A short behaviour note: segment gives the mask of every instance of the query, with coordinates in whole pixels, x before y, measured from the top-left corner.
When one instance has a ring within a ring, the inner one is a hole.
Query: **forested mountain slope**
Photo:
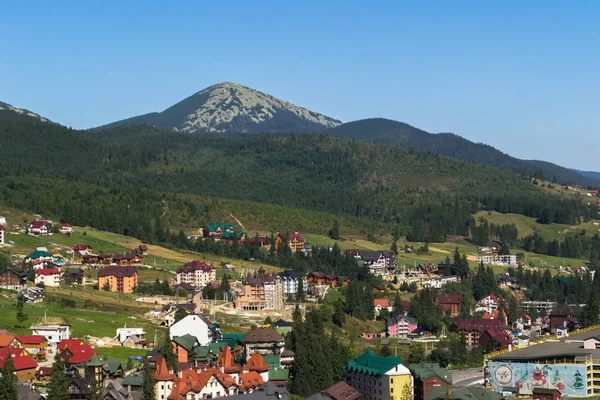
[[[12,205],[39,212],[48,212],[69,218],[77,214],[79,225],[101,225],[109,230],[132,235],[137,223],[143,224],[145,234],[157,224],[175,224],[177,219],[164,220],[165,211],[177,209],[181,214],[195,218],[205,213],[205,202],[194,199],[218,198],[278,205],[289,209],[308,210],[364,220],[366,225],[377,223],[393,224],[409,238],[415,240],[442,241],[450,234],[467,235],[474,223],[472,214],[482,207],[503,212],[512,212],[537,217],[543,214],[549,216],[549,222],[575,223],[581,214],[595,210],[581,209],[578,201],[548,195],[517,174],[502,169],[453,159],[430,153],[377,144],[352,141],[320,135],[233,134],[221,135],[192,135],[156,130],[147,126],[122,127],[104,131],[78,132],[53,124],[46,124],[14,113],[0,112],[0,142],[5,150],[0,165],[4,173],[0,181],[0,195]]]
[[[600,186],[600,174],[587,174],[551,163],[537,160],[521,160],[504,153],[491,146],[480,143],[475,143],[452,133],[446,133],[432,134],[404,123],[380,118],[375,118],[350,122],[328,130],[323,133],[332,136],[386,144],[423,150],[450,157],[473,162],[495,166],[549,180],[578,183],[582,185]]]

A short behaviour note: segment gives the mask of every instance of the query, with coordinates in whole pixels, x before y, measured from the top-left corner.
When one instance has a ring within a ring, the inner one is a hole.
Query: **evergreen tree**
[[[595,293],[593,293],[585,305],[580,311],[579,320],[583,328],[598,324],[600,321],[599,317],[600,313],[600,304],[598,300],[598,295]]]
[[[187,310],[184,308],[179,308],[175,313],[174,317],[174,321],[177,322],[178,322],[187,316],[188,314]]]
[[[339,222],[336,218],[332,227],[329,232],[329,236],[334,240],[339,240],[340,238],[340,229]]]
[[[296,301],[300,303],[303,303],[305,300],[306,296],[302,276],[300,276],[298,280],[298,284],[296,296]]]
[[[446,256],[444,269],[443,271],[443,275],[446,276],[451,276],[453,275],[452,270],[452,268],[449,256]]]
[[[68,391],[68,378],[65,371],[65,366],[61,361],[57,353],[53,364],[49,383],[47,387],[47,400],[69,400],[70,398]]]
[[[178,372],[178,365],[177,358],[174,352],[174,348],[172,342],[170,338],[169,331],[167,331],[163,340],[160,350],[165,360],[165,362],[169,370],[173,370],[174,372]]]
[[[394,241],[391,246],[391,251],[393,251],[395,255],[398,255],[398,248],[397,243],[394,239]]]
[[[342,327],[342,326],[345,321],[344,304],[339,300],[334,303],[334,313],[332,317],[332,322],[336,325],[340,327]]]
[[[14,364],[10,356],[4,363],[4,364],[0,370],[0,400],[17,400],[18,396],[17,386],[18,380],[15,374],[15,369]]]
[[[404,315],[406,311],[402,303],[402,300],[398,292],[394,298],[393,307],[391,314],[389,315],[393,317],[396,316],[402,316]]]
[[[402,395],[401,400],[412,400],[413,398],[413,394],[412,389],[408,383],[406,383],[403,388],[402,391]]]
[[[152,373],[147,360],[144,364],[143,372],[142,395],[142,400],[156,400],[155,387],[154,381],[152,377]]]
[[[86,400],[103,400],[101,391],[98,386],[98,384],[96,380],[95,374],[91,374],[88,379],[90,387],[90,393],[86,396]]]
[[[17,303],[16,316],[16,318],[20,325],[20,328],[23,329],[23,323],[28,319],[28,315],[23,311],[24,305],[24,303],[20,298]]]

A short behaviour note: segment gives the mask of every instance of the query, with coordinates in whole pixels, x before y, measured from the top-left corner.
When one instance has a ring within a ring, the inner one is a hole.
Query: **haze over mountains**
[[[481,164],[491,165],[549,180],[577,183],[586,186],[600,186],[600,174],[592,171],[580,171],[563,167],[549,162],[534,160],[524,160],[513,157],[489,145],[473,142],[452,133],[430,133],[401,122],[380,118],[367,119],[345,123],[277,98],[265,93],[231,82],[223,82],[204,89],[161,112],[154,112],[115,122],[95,128],[97,130],[133,125],[145,124],[161,129],[187,133],[246,133],[250,134],[267,133],[318,133],[348,139],[378,143],[426,151],[449,157]],[[33,112],[16,108],[1,102],[0,107],[41,119],[46,120]]]

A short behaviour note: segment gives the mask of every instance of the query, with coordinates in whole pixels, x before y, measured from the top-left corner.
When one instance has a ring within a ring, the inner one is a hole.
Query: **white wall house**
[[[47,339],[49,344],[58,344],[61,340],[70,338],[70,327],[62,318],[54,317],[42,317],[31,327],[33,335],[39,335],[43,336]]]
[[[62,275],[58,268],[43,268],[35,271],[35,277],[34,282],[37,286],[37,284],[44,284],[44,286],[53,287],[57,287],[61,285]]]
[[[458,282],[458,277],[456,276],[444,276],[446,277],[435,278],[423,281],[421,284],[423,288],[436,288],[438,289],[451,282]]]
[[[204,287],[211,283],[216,281],[216,268],[212,265],[197,261],[193,261],[183,265],[177,272],[177,284],[186,283],[191,285],[199,289]]]
[[[210,335],[212,324],[207,318],[201,315],[192,314],[187,316],[181,320],[173,324],[170,328],[170,337],[171,339],[188,334],[196,337],[201,346],[207,346],[211,341],[211,335]]]

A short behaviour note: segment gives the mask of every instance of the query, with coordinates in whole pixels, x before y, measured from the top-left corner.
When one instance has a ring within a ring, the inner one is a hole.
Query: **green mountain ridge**
[[[323,132],[331,136],[380,143],[432,152],[440,155],[483,164],[491,165],[515,171],[558,182],[572,182],[587,186],[600,186],[600,174],[594,173],[584,173],[548,162],[537,160],[522,160],[511,156],[489,145],[473,142],[452,133],[429,133],[405,123],[381,118],[373,118],[349,122]]]

